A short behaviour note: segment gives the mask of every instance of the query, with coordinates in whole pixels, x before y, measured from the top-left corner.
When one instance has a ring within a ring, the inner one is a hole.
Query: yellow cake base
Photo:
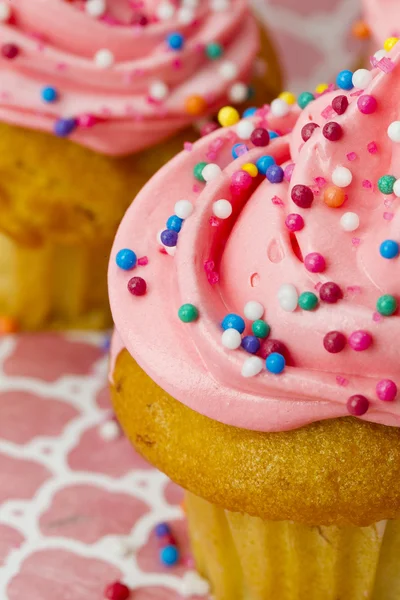
[[[287,521],[280,522],[264,521],[256,517],[225,511],[191,494],[187,494],[186,505],[192,546],[199,573],[209,580],[215,600],[398,600],[400,596],[400,521],[383,521],[371,526],[362,528],[329,526],[312,527]]]

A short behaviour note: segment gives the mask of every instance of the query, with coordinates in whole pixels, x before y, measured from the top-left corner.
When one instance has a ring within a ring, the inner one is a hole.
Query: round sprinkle
[[[257,107],[250,107],[246,109],[245,109],[242,115],[243,119],[254,116],[257,112]]]
[[[218,117],[218,121],[222,127],[229,127],[234,125],[238,123],[240,119],[240,115],[236,109],[230,106],[226,106],[219,110]]]
[[[232,329],[236,329],[241,335],[245,328],[245,324],[244,320],[241,316],[234,313],[229,313],[231,314],[226,315],[223,320],[221,324],[223,330]]]
[[[378,61],[382,60],[382,58],[386,58],[388,54],[384,49],[381,49],[376,52],[375,52],[374,56],[377,60]]]
[[[124,270],[132,270],[136,266],[137,262],[137,258],[136,253],[129,249],[121,249],[117,254],[116,259],[116,263],[118,267]]]
[[[169,90],[168,86],[162,80],[157,80],[152,82],[149,88],[149,97],[155,101],[159,101],[159,102],[163,100],[167,97]]]
[[[222,171],[218,164],[213,163],[209,163],[203,168],[202,172],[202,176],[203,178],[207,183],[215,179],[220,175]]]
[[[212,42],[207,45],[205,50],[207,57],[211,60],[216,60],[220,58],[223,54],[223,48],[220,44],[216,42]]]
[[[250,139],[254,146],[259,147],[264,147],[268,145],[270,141],[270,136],[267,129],[261,127],[257,127],[252,133]]]
[[[174,6],[168,2],[162,2],[157,8],[156,12],[156,16],[162,21],[165,21],[170,19],[174,16],[175,10]]]
[[[225,330],[222,335],[222,345],[226,348],[230,350],[234,350],[240,347],[242,342],[242,338],[240,332],[235,329],[231,328]]]
[[[105,13],[106,9],[106,4],[105,0],[87,0],[86,4],[85,5],[85,9],[86,13],[95,18],[102,16]]]
[[[252,330],[253,334],[259,338],[263,339],[267,338],[270,332],[270,326],[264,321],[260,319],[255,321],[254,321],[252,325]]]
[[[332,282],[326,282],[320,287],[319,291],[320,299],[326,303],[333,304],[343,298],[343,294],[341,289],[336,283]]]
[[[341,166],[337,166],[334,170],[332,174],[332,182],[337,186],[341,188],[347,187],[351,184],[353,177],[351,172],[348,168]]]
[[[290,107],[283,99],[277,98],[271,102],[270,107],[271,114],[276,117],[283,117],[287,115],[290,111]]]
[[[178,238],[178,234],[176,231],[172,230],[166,229],[161,234],[160,238],[163,245],[169,247],[175,247],[177,244]]]
[[[388,135],[388,136],[392,141],[396,143],[400,143],[400,121],[393,121],[389,126],[387,131]]]
[[[346,338],[343,333],[336,331],[331,331],[324,336],[323,343],[325,350],[330,353],[335,354],[341,352],[345,348],[346,344]]]
[[[213,203],[212,210],[214,215],[218,218],[223,220],[229,218],[231,215],[233,210],[232,205],[229,201],[224,199],[221,199]]]
[[[388,195],[392,194],[393,192],[394,185],[396,181],[395,177],[391,175],[383,175],[378,181],[378,188],[381,193]]]
[[[279,288],[278,295],[278,301],[280,306],[284,311],[288,312],[292,312],[297,309],[298,303],[298,294],[296,289],[293,284],[284,284]]]
[[[274,164],[269,167],[268,168],[266,172],[266,178],[272,183],[281,183],[283,180],[284,176],[284,172],[282,168],[278,165]]]
[[[386,240],[380,244],[380,254],[383,258],[388,259],[392,259],[396,258],[399,254],[399,245],[396,241],[392,240]]]
[[[268,155],[264,155],[257,160],[256,164],[258,171],[265,176],[269,167],[275,164],[275,160],[272,156]]]
[[[72,133],[76,129],[77,123],[75,119],[60,119],[55,122],[54,127],[54,133],[59,137],[66,137]]]
[[[326,205],[332,208],[337,208],[343,205],[344,201],[345,203],[346,196],[345,192],[340,188],[336,186],[330,186],[324,190],[324,201]]]
[[[230,101],[236,104],[246,101],[249,95],[249,87],[245,83],[239,82],[235,82],[231,87],[228,92],[228,96]]]
[[[310,208],[313,202],[314,198],[313,192],[312,192],[311,188],[305,185],[298,184],[293,187],[291,193],[291,198],[295,204],[301,208]]]
[[[319,128],[319,125],[313,122],[310,122],[303,126],[302,130],[301,131],[301,135],[304,142],[308,141],[311,137],[315,130],[315,129]]]
[[[302,230],[304,227],[304,220],[303,218],[300,214],[292,213],[287,216],[285,220],[285,224],[288,230],[292,232],[296,232]]]
[[[176,232],[179,233],[181,229],[183,222],[183,220],[177,216],[173,215],[168,218],[168,219],[166,223],[167,230],[171,230]]]
[[[358,229],[360,223],[360,219],[358,215],[356,213],[352,212],[347,212],[342,215],[342,216],[340,220],[340,224],[343,230],[348,232],[352,232]]]
[[[396,298],[393,295],[386,294],[379,297],[377,301],[376,307],[378,313],[384,316],[391,316],[396,312],[398,305]]]
[[[185,100],[185,109],[188,114],[195,116],[202,115],[206,111],[207,107],[207,101],[202,96],[198,95],[190,95]]]
[[[343,131],[342,126],[335,122],[327,122],[323,128],[323,134],[326,139],[333,142],[335,141],[339,141],[342,137],[343,135]]]
[[[276,132],[271,130],[268,130],[268,132],[270,136],[270,140],[275,139],[281,136]]]
[[[240,170],[233,173],[231,177],[231,182],[233,187],[238,190],[241,191],[248,189],[252,184],[252,178],[250,174],[242,170]]]
[[[252,134],[255,129],[255,125],[249,120],[243,119],[237,124],[236,128],[236,132],[239,138],[243,140],[247,140],[251,139]]]
[[[392,380],[388,379],[384,379],[379,381],[376,386],[376,393],[379,399],[386,402],[391,402],[395,400],[397,395],[397,385]]]
[[[13,60],[14,59],[19,55],[20,51],[19,47],[15,44],[11,43],[8,43],[1,46],[1,53],[3,57],[9,60]]]
[[[49,103],[53,103],[57,101],[58,99],[58,93],[56,89],[53,87],[50,86],[43,88],[41,92],[41,96],[44,102]]]
[[[264,363],[262,359],[253,355],[252,357],[247,358],[243,364],[241,373],[243,377],[249,378],[258,375],[262,371],[264,367]]]
[[[266,367],[268,371],[274,374],[279,374],[283,372],[285,368],[286,364],[285,360],[284,355],[274,352],[267,357],[266,362]]]
[[[393,193],[397,196],[395,197],[400,197],[400,179],[397,179],[393,186]]]
[[[193,304],[187,303],[188,304],[184,304],[179,308],[178,312],[178,316],[181,321],[185,323],[189,323],[193,322],[197,320],[199,316],[199,312],[198,310]]]
[[[106,49],[102,49],[97,51],[94,57],[94,61],[96,66],[102,69],[107,69],[114,65],[115,60],[114,55],[110,50]]]
[[[234,62],[230,61],[225,61],[220,64],[219,69],[219,73],[222,79],[226,81],[231,81],[237,78],[238,74],[238,68],[236,64]]]
[[[347,109],[349,104],[347,96],[343,95],[338,95],[340,96],[335,97],[332,102],[332,107],[335,112],[339,115],[341,115],[345,113]]]
[[[174,209],[175,215],[184,220],[188,218],[193,213],[194,207],[192,203],[188,200],[179,200],[175,205]]]
[[[324,257],[320,253],[314,252],[305,256],[304,260],[304,264],[306,268],[309,272],[316,273],[320,273],[326,270],[326,263]]]
[[[315,91],[319,95],[324,93],[329,87],[330,86],[326,83],[321,83],[316,86]]]
[[[155,531],[156,538],[162,538],[171,535],[171,529],[170,527],[167,523],[163,522],[156,525],[154,532]]]
[[[288,104],[290,105],[294,105],[296,101],[296,96],[292,93],[288,91],[284,91],[279,94],[279,98],[283,100]]]
[[[232,153],[232,157],[235,159],[249,151],[249,148],[243,143],[238,143],[233,145],[231,152]]]
[[[388,52],[398,43],[399,39],[399,38],[393,36],[386,39],[384,43],[384,49],[387,53]]]
[[[250,301],[245,304],[244,310],[244,314],[247,319],[254,321],[261,319],[264,314],[265,309],[263,305],[256,301]]]
[[[339,88],[348,91],[352,89],[353,89],[353,72],[349,70],[344,70],[340,71],[336,78],[336,83]]]
[[[208,163],[204,162],[198,162],[194,167],[193,172],[194,176],[197,180],[201,182],[205,182],[205,180],[202,173],[205,166],[207,166]]]
[[[361,395],[353,395],[348,399],[347,404],[347,409],[350,414],[354,416],[361,416],[365,414],[368,410],[369,406],[369,401],[365,396]]]
[[[258,175],[258,170],[255,164],[251,163],[247,163],[243,165],[242,166],[242,170],[246,171],[250,176],[254,178],[255,177]]]
[[[163,547],[160,551],[160,560],[162,564],[168,567],[171,567],[177,564],[179,560],[179,552],[176,546],[170,545]]]
[[[170,49],[176,51],[181,50],[184,46],[184,37],[181,33],[175,32],[171,32],[167,37],[167,44]]]
[[[252,354],[256,354],[258,351],[260,347],[260,342],[257,337],[252,335],[249,335],[244,337],[241,344],[243,349],[249,353]]]
[[[127,285],[129,291],[132,295],[137,296],[141,296],[145,295],[147,290],[147,286],[146,282],[143,278],[139,277],[134,277],[129,280],[129,281]]]
[[[358,98],[357,103],[358,108],[361,113],[367,115],[372,114],[376,111],[377,107],[377,102],[375,97],[371,95],[363,95]]]
[[[104,597],[108,600],[127,600],[131,597],[131,592],[129,588],[124,584],[118,581],[115,581],[107,586],[104,591]]]
[[[373,76],[370,70],[364,69],[358,69],[353,73],[352,80],[353,86],[358,89],[365,89],[372,81]]]
[[[298,303],[301,309],[308,311],[312,311],[313,310],[317,307],[318,303],[318,298],[314,293],[310,292],[303,292],[299,297]]]
[[[299,95],[297,102],[300,108],[303,109],[312,101],[315,99],[315,95],[309,92],[304,92]]]
[[[368,332],[361,330],[352,333],[349,337],[349,344],[352,349],[358,352],[367,350],[371,346],[372,342],[372,337]]]

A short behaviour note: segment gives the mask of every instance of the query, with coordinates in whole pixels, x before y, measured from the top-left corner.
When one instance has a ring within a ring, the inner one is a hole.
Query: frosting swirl
[[[196,111],[200,114],[210,112],[225,103],[234,82],[248,82],[259,45],[257,26],[245,0],[230,0],[228,9],[216,11],[212,1],[192,3],[193,8],[180,7],[163,1],[147,0],[141,3],[140,15],[130,0],[103,0],[105,10],[99,15],[90,14],[88,6],[96,0],[81,1],[77,0],[13,0],[11,11],[0,5],[0,73],[0,120],[25,127],[70,135],[71,139],[102,153],[116,155],[130,153],[155,144],[192,122]],[[178,32],[182,39],[182,47],[171,49],[166,41],[172,32]],[[217,60],[211,60],[206,51],[210,44],[224,55]]]

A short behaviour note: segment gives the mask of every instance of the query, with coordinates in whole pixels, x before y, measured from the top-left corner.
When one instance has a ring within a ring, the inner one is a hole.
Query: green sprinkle
[[[261,320],[257,320],[253,322],[252,327],[252,331],[255,336],[259,338],[267,338],[270,332],[270,327],[265,321]]]
[[[315,97],[312,93],[308,92],[304,92],[299,95],[297,102],[300,108],[303,109],[312,101],[316,98]]]
[[[180,320],[185,323],[189,323],[193,322],[197,320],[199,315],[198,309],[193,305],[188,303],[183,305],[179,308],[178,315]]]
[[[299,296],[299,300],[298,302],[300,307],[304,310],[309,311],[313,310],[317,307],[318,303],[318,298],[314,293],[310,292],[304,292]]]
[[[212,60],[216,60],[220,58],[223,54],[223,50],[222,46],[218,43],[216,42],[212,42],[206,46],[206,54],[208,58]]]
[[[376,306],[378,313],[384,316],[390,316],[394,314],[397,309],[398,304],[396,299],[394,296],[386,294],[382,296],[377,300],[377,304]]]
[[[197,180],[201,182],[205,182],[205,180],[203,177],[202,172],[204,168],[208,163],[206,162],[199,162],[201,163],[197,163],[194,168],[194,175]]]
[[[378,187],[380,191],[384,194],[389,195],[393,193],[393,188],[395,181],[396,183],[396,179],[394,176],[390,175],[385,175],[378,180]]]

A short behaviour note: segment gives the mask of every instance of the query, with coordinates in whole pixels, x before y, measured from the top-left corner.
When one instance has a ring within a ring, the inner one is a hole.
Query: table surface
[[[37,334],[0,338],[0,598],[10,600],[101,600],[106,586],[115,580],[122,580],[133,589],[132,600],[175,600],[192,595],[201,582],[196,581],[188,543],[186,525],[181,507],[182,491],[138,456],[121,433],[105,440],[106,431],[113,433],[113,418],[106,381],[107,355],[103,348],[105,336],[98,334]],[[160,564],[158,544],[153,532],[156,524],[163,521],[170,523],[181,553],[180,564],[169,569]]]

